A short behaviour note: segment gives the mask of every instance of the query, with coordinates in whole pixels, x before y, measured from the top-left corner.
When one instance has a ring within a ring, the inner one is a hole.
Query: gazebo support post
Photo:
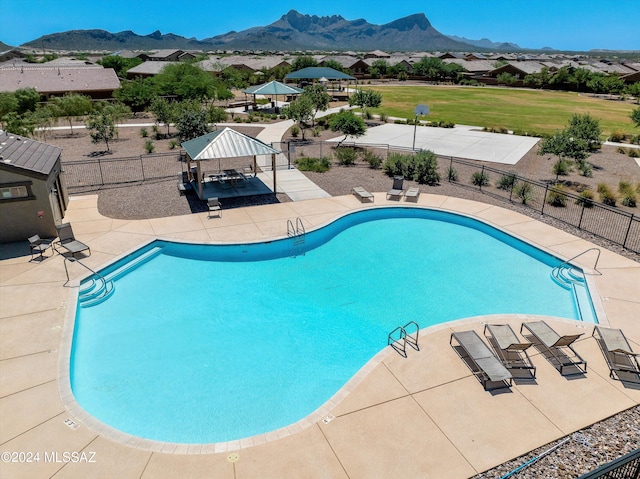
[[[203,182],[199,180],[202,176],[201,169],[201,162],[200,160],[196,160],[196,177],[195,179],[198,185],[198,195],[200,199],[203,199]]]
[[[253,157],[253,173],[255,177],[257,174],[257,157],[255,154]]]
[[[274,194],[278,193],[277,192],[276,181],[276,155],[274,154],[272,154],[272,164],[273,178]]]

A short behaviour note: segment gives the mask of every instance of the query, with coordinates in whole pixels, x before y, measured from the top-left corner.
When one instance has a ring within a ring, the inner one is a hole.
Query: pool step
[[[104,275],[104,276],[107,281],[114,281],[122,277],[132,269],[143,264],[161,253],[163,249],[162,247],[154,247],[130,260],[125,263],[121,266],[114,270]]]
[[[586,283],[585,275],[582,271],[568,264],[564,264],[553,269],[551,273],[551,278],[560,286],[572,292],[578,315],[580,320],[587,322],[598,323],[597,318],[593,309]]]
[[[554,268],[551,273],[551,276],[554,281],[565,289],[570,290],[573,284],[578,283],[584,283],[585,281],[584,274],[579,270],[570,265],[564,265]]]
[[[87,286],[79,290],[79,303],[81,307],[90,307],[99,304],[110,297],[114,293],[115,289],[114,281],[123,276],[132,269],[148,261],[162,252],[162,247],[154,247],[129,261],[119,267],[99,278],[92,277]]]

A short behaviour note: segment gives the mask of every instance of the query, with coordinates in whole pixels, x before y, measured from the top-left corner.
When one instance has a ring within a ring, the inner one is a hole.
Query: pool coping
[[[61,401],[75,424],[81,424],[100,435],[120,444],[148,451],[181,454],[207,454],[234,451],[278,440],[295,434],[321,421],[327,425],[333,418],[331,411],[345,398],[390,354],[394,354],[394,350],[388,346],[383,348],[370,359],[333,395],[324,403],[310,414],[291,424],[271,431],[235,440],[210,443],[178,443],[148,439],[133,435],[117,429],[101,421],[86,411],[76,400],[71,388],[70,371],[70,359],[73,341],[78,300],[79,287],[84,280],[93,275],[91,271],[70,280],[67,286],[70,288],[68,307],[64,321],[60,354],[58,364],[58,387]],[[464,217],[481,223],[538,249],[561,261],[567,261],[551,250],[532,243],[520,235],[516,235],[486,220],[468,214],[445,209],[415,204],[396,204],[378,205],[370,204],[365,208],[343,212],[311,229],[307,233],[321,229],[345,217],[366,209],[393,209],[401,208],[440,211]],[[464,324],[478,322],[484,324],[483,318],[498,316],[502,318],[534,318],[583,323],[579,320],[542,315],[522,314],[490,314],[459,319],[420,329],[419,335],[423,335]],[[265,239],[241,243],[219,242],[196,242],[166,237],[156,237],[142,243],[110,259],[102,265],[95,267],[96,272],[104,269],[122,260],[157,241],[164,241],[185,244],[215,245],[256,244],[264,243]],[[609,326],[609,322],[599,294],[597,285],[585,271],[585,276],[599,325]],[[265,241],[287,240],[289,236],[284,235],[271,238]]]
[[[133,443],[121,444],[74,421],[61,402],[57,380],[62,330],[69,304],[62,259],[57,255],[41,263],[30,262],[28,253],[15,248],[0,263],[0,293],[7,296],[0,311],[2,370],[0,405],[0,439],[4,450],[88,451],[99,459],[88,465],[67,463],[0,464],[0,474],[18,478],[83,477],[119,477],[123,479],[167,479],[179,476],[259,479],[381,477],[442,477],[466,479],[611,416],[640,405],[640,390],[611,379],[600,350],[589,334],[576,342],[576,348],[589,362],[589,372],[583,377],[567,380],[541,356],[533,357],[540,379],[533,384],[515,383],[510,390],[495,394],[486,392],[449,344],[449,333],[463,328],[475,330],[482,336],[483,321],[518,323],[532,318],[504,316],[469,318],[421,330],[420,351],[411,350],[408,359],[394,353],[381,357],[381,361],[330,413],[334,418],[269,442],[237,444],[239,449],[203,454],[201,445],[159,452],[143,450]],[[234,238],[263,238],[282,235],[287,217],[300,216],[308,227],[328,222],[342,212],[367,208],[351,195],[288,203],[224,210],[224,220],[208,219],[206,212],[175,217],[140,220],[120,220],[104,217],[97,210],[97,195],[72,197],[64,220],[73,223],[77,238],[92,246],[92,254],[85,262],[94,267],[157,238],[193,242]],[[569,258],[596,244],[504,207],[454,197],[422,193],[418,205],[471,216],[560,258]],[[640,280],[640,264],[603,247],[599,266],[602,276],[590,276],[612,327],[623,328],[634,350],[640,350],[640,292],[635,286]],[[560,333],[590,332],[576,320],[548,319]],[[406,204],[387,200],[385,192],[375,192],[375,206]],[[589,401],[573,405],[576,394],[589,396]],[[576,263],[583,269],[591,267],[585,259]],[[81,268],[69,268],[75,277]]]

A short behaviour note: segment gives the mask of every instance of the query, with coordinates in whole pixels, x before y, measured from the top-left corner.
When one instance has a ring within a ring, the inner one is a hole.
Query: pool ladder
[[[300,217],[296,217],[295,224],[291,219],[287,220],[287,236],[292,239],[292,247],[290,251],[290,256],[294,257],[299,255],[295,248],[304,245],[305,241],[305,236],[306,232],[302,221]]]
[[[415,321],[411,321],[403,326],[396,327],[388,336],[388,345],[390,346],[403,357],[407,358],[407,352],[406,348],[407,344],[418,352],[419,350],[418,342],[419,332],[419,326]]]

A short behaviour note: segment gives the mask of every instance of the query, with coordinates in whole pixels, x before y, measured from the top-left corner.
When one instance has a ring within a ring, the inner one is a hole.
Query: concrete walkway
[[[584,333],[575,348],[589,362],[587,374],[564,378],[541,353],[534,351],[532,359],[538,370],[536,381],[515,381],[512,388],[487,393],[449,344],[450,332],[471,329],[482,335],[484,322],[512,324],[517,330],[521,322],[541,318],[524,315],[498,315],[464,319],[421,330],[419,351],[410,351],[406,359],[385,346],[345,387],[315,413],[279,431],[227,443],[191,445],[156,443],[125,435],[95,421],[77,406],[65,386],[68,381],[68,346],[72,338],[77,287],[64,287],[66,278],[62,257],[57,255],[39,263],[29,261],[27,244],[0,245],[0,439],[1,451],[39,453],[39,461],[0,462],[0,477],[16,479],[72,478],[173,479],[177,477],[229,479],[348,478],[465,479],[640,403],[640,387],[610,379],[606,363],[591,333],[592,325],[558,318],[544,318],[561,334]],[[286,236],[286,219],[301,217],[307,232],[349,212],[372,207],[399,206],[383,193],[375,193],[375,203],[363,205],[353,195],[226,210],[221,218],[207,218],[207,213],[143,220],[116,220],[102,216],[97,209],[97,196],[72,197],[65,221],[72,222],[77,238],[91,246],[92,255],[83,262],[95,270],[156,237],[206,243],[265,241]],[[623,328],[635,351],[640,351],[640,264],[603,249],[597,269],[603,274],[588,277],[601,324]],[[515,212],[478,202],[423,193],[416,204],[401,202],[402,207],[424,207],[464,214],[485,222],[563,258],[569,258],[595,245]],[[70,274],[75,282],[85,273],[79,265],[70,264]],[[592,258],[583,257],[581,265],[590,271]],[[64,461],[65,451],[83,460]]]

